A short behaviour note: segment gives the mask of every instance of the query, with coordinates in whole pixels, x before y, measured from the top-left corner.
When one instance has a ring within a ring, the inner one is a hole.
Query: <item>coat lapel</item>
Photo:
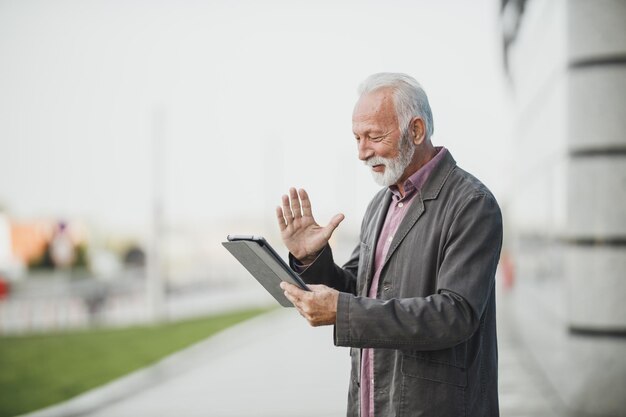
[[[410,207],[410,211],[404,218],[400,224],[384,260],[383,265],[384,266],[413,226],[422,215],[424,212],[424,203],[420,192],[418,191]]]
[[[386,256],[382,266],[384,268],[390,258],[415,224],[425,211],[425,205],[423,201],[437,199],[443,185],[457,164],[449,151],[434,169],[421,191],[418,191],[409,209],[410,211],[404,218],[398,228]],[[384,210],[385,214],[388,210]],[[378,233],[376,238],[378,240]]]

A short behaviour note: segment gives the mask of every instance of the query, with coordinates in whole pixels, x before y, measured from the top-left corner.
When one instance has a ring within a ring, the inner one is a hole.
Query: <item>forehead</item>
[[[379,89],[361,96],[355,106],[352,117],[353,130],[358,131],[365,131],[379,129],[389,129],[397,127],[398,123],[395,107],[393,100],[393,93],[391,89]]]

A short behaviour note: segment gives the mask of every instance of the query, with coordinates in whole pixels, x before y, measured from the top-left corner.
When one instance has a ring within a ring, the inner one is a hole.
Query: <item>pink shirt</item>
[[[389,187],[392,194],[392,199],[379,237],[376,246],[374,264],[374,274],[368,294],[368,298],[377,298],[379,280],[384,260],[390,247],[397,229],[408,211],[417,193],[422,187],[438,163],[448,151],[442,147],[436,147],[437,154],[427,163],[405,181],[404,186],[405,195],[401,196],[397,186],[393,185]],[[374,389],[375,385],[374,374],[374,349],[367,348],[362,350],[361,373],[361,417],[375,417],[374,402]]]

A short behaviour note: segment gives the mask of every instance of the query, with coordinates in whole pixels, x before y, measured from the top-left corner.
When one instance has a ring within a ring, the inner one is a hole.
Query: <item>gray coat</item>
[[[340,291],[335,332],[335,345],[351,347],[352,367],[348,403],[348,416],[358,416],[360,412],[359,395],[361,348],[374,348],[374,397],[376,416],[430,416],[434,417],[499,416],[497,385],[497,351],[494,278],[502,242],[502,220],[499,206],[491,193],[480,181],[457,166],[449,152],[436,167],[413,202],[395,235],[385,260],[379,283],[378,300],[365,297],[373,276],[373,261],[377,239],[383,224],[391,198],[391,192],[386,188],[376,194],[367,209],[361,227],[360,242],[343,268],[334,263],[330,247],[326,247],[315,262],[300,274],[306,282],[326,284]]]

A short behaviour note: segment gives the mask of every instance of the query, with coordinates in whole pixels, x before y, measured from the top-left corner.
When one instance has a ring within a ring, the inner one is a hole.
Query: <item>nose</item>
[[[363,139],[357,142],[358,152],[358,156],[360,160],[365,161],[373,156],[374,156],[374,152],[369,146],[369,144],[367,140]]]

